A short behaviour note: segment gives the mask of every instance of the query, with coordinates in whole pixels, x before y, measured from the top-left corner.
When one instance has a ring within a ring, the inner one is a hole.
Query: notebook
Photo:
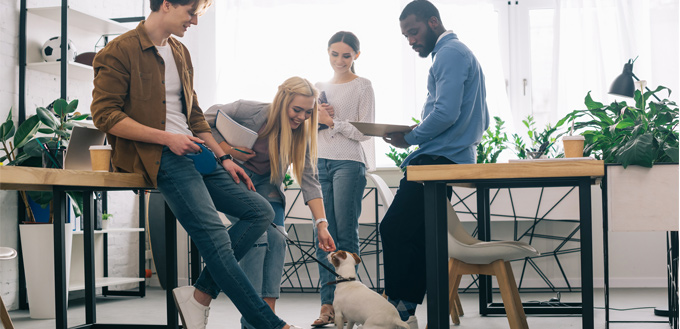
[[[215,125],[219,132],[228,144],[234,147],[245,147],[251,149],[257,139],[258,134],[252,130],[240,124],[223,112],[220,109],[217,114]]]
[[[75,125],[73,128],[64,159],[64,169],[75,170],[92,170],[91,164],[89,147],[92,145],[103,145],[105,140],[106,134],[93,127]]]
[[[354,125],[361,133],[367,136],[372,136],[381,137],[386,135],[386,134],[398,132],[407,133],[413,129],[409,126],[404,125],[382,124],[375,123],[357,122],[350,122],[350,124]]]

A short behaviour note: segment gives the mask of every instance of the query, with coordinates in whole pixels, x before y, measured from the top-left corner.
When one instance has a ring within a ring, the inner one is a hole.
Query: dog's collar
[[[329,285],[337,284],[341,283],[346,282],[356,281],[356,278],[354,277],[346,278],[342,277],[338,277],[336,281],[331,281],[326,284]]]

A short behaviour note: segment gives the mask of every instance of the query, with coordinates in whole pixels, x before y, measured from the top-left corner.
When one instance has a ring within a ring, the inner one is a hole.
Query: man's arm
[[[192,136],[181,134],[177,134],[152,128],[142,124],[128,117],[115,124],[108,132],[116,136],[130,140],[156,144],[168,146],[172,152],[178,155],[185,155],[189,153],[197,152],[201,148],[194,142],[203,143],[202,139]]]

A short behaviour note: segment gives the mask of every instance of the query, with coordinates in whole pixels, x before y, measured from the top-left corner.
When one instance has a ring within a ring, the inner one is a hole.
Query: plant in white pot
[[[54,280],[44,273],[53,273],[53,224],[53,212],[51,208],[52,191],[21,191],[20,196],[26,210],[26,220],[20,226],[20,236],[30,311],[30,317],[39,319],[55,317],[54,296]],[[63,98],[55,101],[52,109],[38,108],[37,115],[30,116],[17,128],[14,123],[11,110],[4,123],[0,127],[0,140],[4,154],[0,157],[0,161],[5,165],[43,167],[43,154],[47,155],[46,159],[57,166],[60,163],[58,153],[45,154],[43,150],[52,148],[58,150],[68,142],[74,120],[83,120],[88,116],[76,113],[77,100],[67,103]],[[73,226],[72,223],[65,223],[65,240],[66,282],[69,282],[69,274]],[[79,193],[69,193],[75,218],[81,215],[82,197]],[[36,214],[47,208],[44,219],[36,221]],[[30,201],[38,205],[32,208]],[[43,134],[52,134],[51,138]]]
[[[575,111],[567,115],[566,119],[574,122],[574,126],[585,138],[584,156],[591,155],[610,164],[621,164],[607,166],[608,207],[612,231],[661,231],[678,230],[678,161],[679,157],[678,114],[678,104],[666,98],[658,99],[657,93],[667,91],[669,97],[671,90],[661,85],[653,90],[646,89],[644,81],[640,81],[634,95],[634,104],[629,105],[625,102],[613,102],[607,105],[594,101],[588,92],[585,98],[586,109]],[[649,101],[653,97],[659,101]]]

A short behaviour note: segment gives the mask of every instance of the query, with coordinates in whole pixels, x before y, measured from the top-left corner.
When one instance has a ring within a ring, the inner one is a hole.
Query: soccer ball
[[[42,58],[47,62],[61,61],[61,39],[59,36],[55,36],[46,41],[42,47],[41,52]],[[69,38],[68,43],[68,51],[67,56],[69,61],[74,61],[77,54],[77,51],[72,41]]]

